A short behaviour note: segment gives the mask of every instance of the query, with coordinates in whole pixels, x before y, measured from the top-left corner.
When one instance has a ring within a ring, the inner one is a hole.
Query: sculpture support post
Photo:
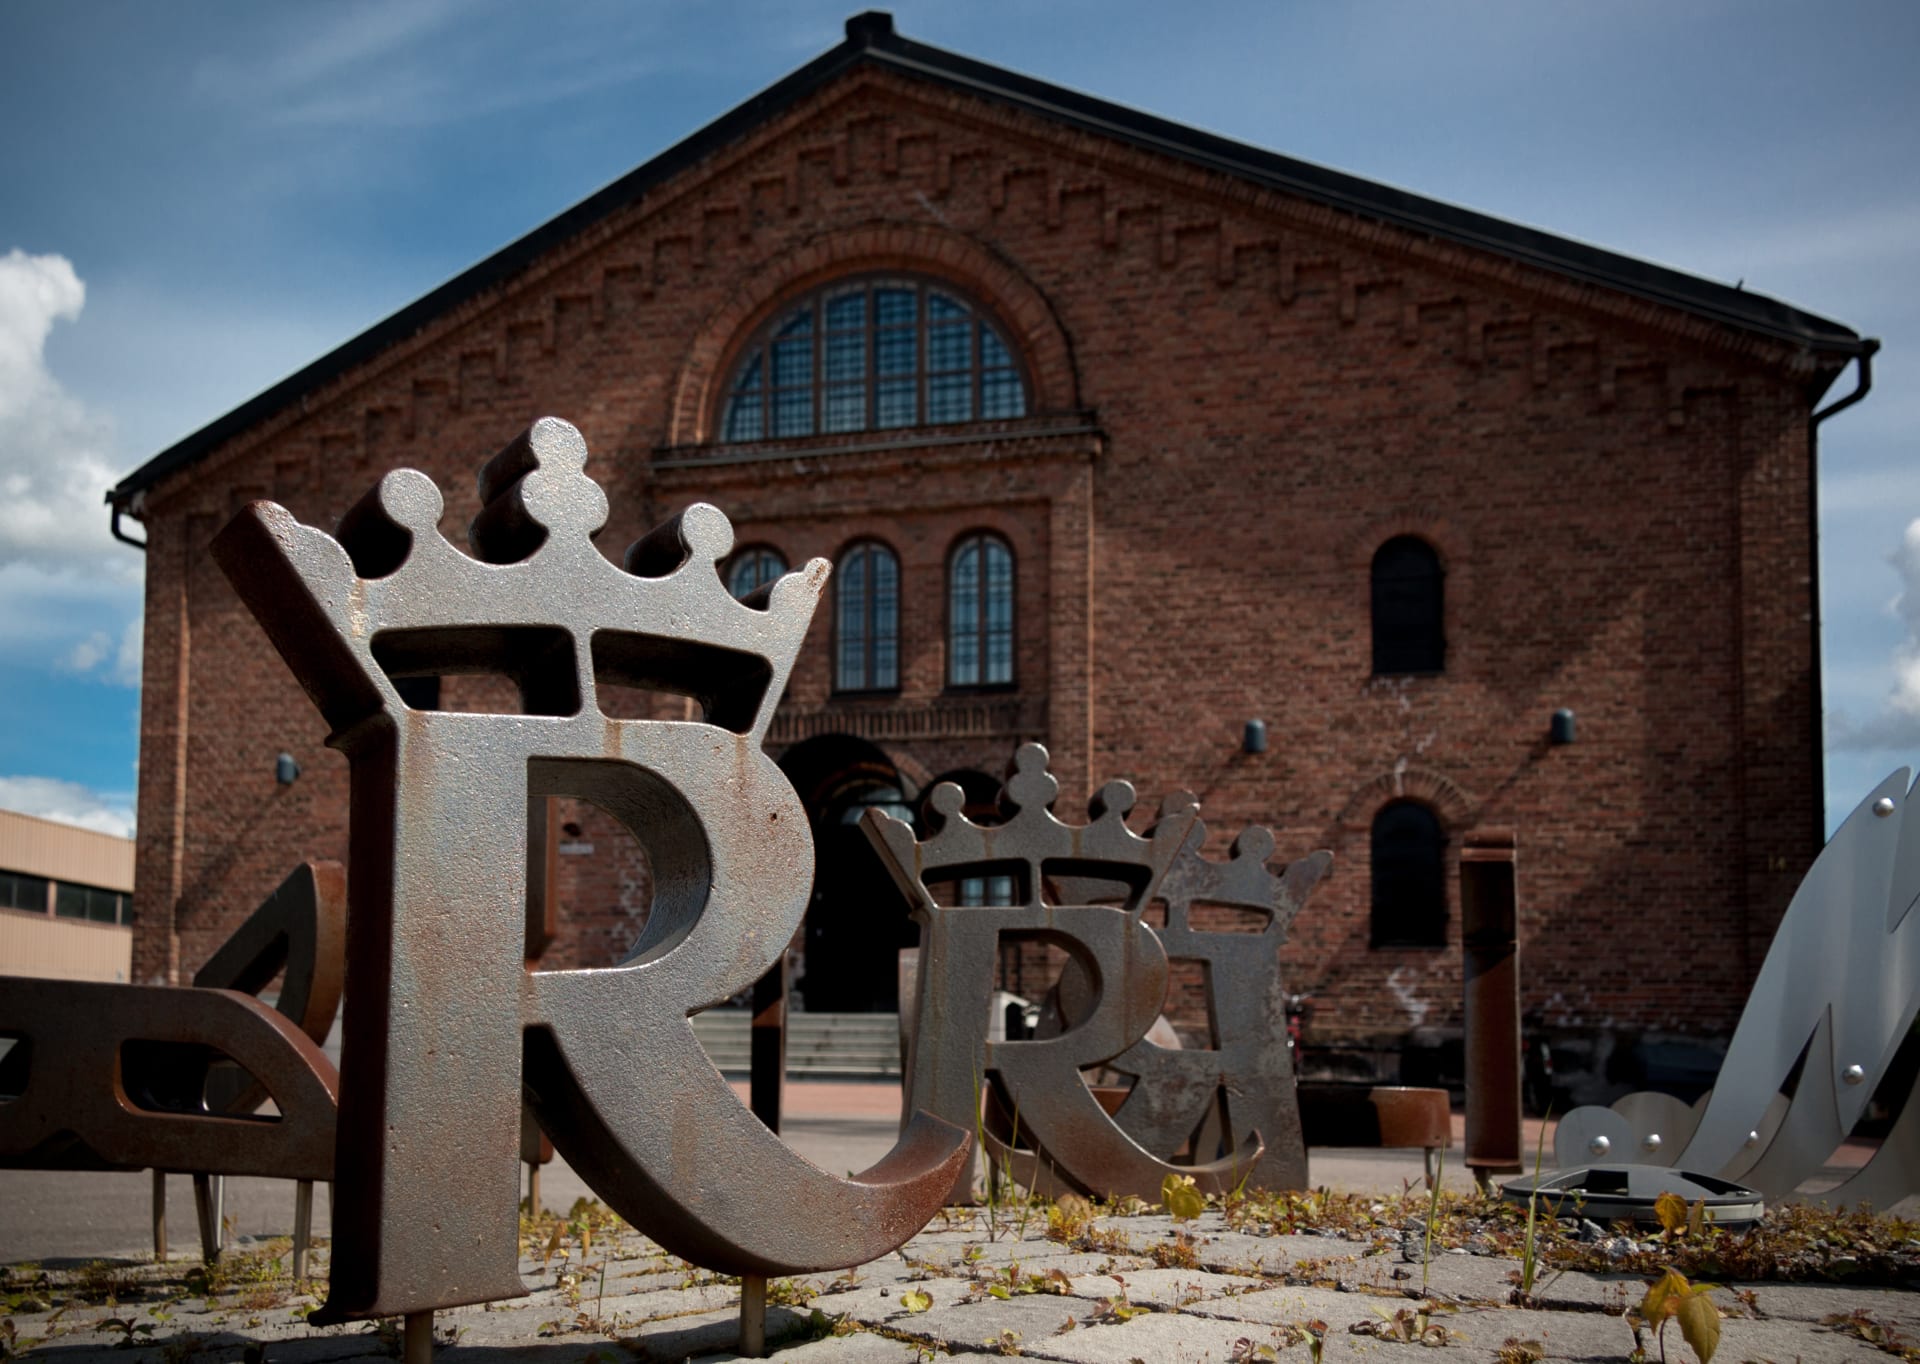
[[[1470,831],[1465,838],[1460,867],[1464,997],[1465,1111],[1465,1164],[1484,1188],[1493,1173],[1518,1172],[1523,1168],[1521,1121],[1522,1076],[1519,951],[1517,937],[1516,846],[1512,830]]]
[[[152,1172],[152,1225],[155,1261],[164,1263],[168,1256],[166,1171],[156,1168]]]
[[[760,1358],[766,1355],[765,1317],[766,1309],[766,1280],[764,1276],[750,1274],[743,1276],[739,1339],[739,1354],[749,1358]]]

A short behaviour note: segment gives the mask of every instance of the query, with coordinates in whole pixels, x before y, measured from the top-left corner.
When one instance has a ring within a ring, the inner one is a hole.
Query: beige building
[[[130,979],[134,841],[15,812],[0,811],[0,975],[120,982]]]

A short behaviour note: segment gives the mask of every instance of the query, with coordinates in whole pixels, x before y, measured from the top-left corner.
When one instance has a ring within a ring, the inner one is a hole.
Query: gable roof
[[[682,141],[397,312],[150,459],[107,493],[107,502],[124,511],[138,495],[250,427],[298,402],[330,381],[428,326],[436,318],[521,272],[535,260],[863,63],[934,83],[1274,190],[1437,239],[1470,246],[1786,343],[1845,358],[1870,353],[1878,344],[1838,323],[1759,295],[1204,132],[901,37],[887,12],[870,11],[848,19],[844,41]]]

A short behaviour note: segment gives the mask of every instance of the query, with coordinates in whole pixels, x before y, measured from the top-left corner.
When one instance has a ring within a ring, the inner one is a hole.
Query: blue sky
[[[191,5],[13,0],[0,16],[0,393],[0,791],[0,805],[124,829],[135,789],[140,555],[111,541],[99,497],[107,485],[165,447],[681,138],[839,40],[849,6],[805,3],[336,3],[295,6],[200,0]],[[1779,297],[1885,340],[1870,398],[1823,428],[1821,529],[1830,823],[1889,770],[1920,752],[1920,197],[1920,6],[1905,0],[1827,4],[1361,0],[1353,4],[975,3],[894,5],[903,34],[1252,143]]]

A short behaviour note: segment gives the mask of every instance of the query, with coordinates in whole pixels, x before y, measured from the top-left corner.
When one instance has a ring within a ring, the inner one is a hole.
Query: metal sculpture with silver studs
[[[1642,1162],[1708,1172],[1749,1185],[1774,1200],[1885,1207],[1920,1191],[1920,1103],[1911,1095],[1875,1156],[1856,1174],[1824,1192],[1802,1193],[1798,1187],[1819,1172],[1859,1119],[1920,1009],[1920,816],[1905,768],[1888,777],[1854,809],[1813,863],[1789,905],[1745,1007],[1714,1088],[1692,1107],[1663,1094],[1630,1094],[1609,1107],[1582,1107],[1568,1113],[1556,1133],[1555,1159],[1564,1166],[1586,1161],[1604,1148],[1638,1150]],[[1783,1092],[1797,1065],[1800,1073],[1790,1093]]]
[[[910,1121],[893,1153],[862,1175],[843,1180],[812,1166],[752,1117],[702,1051],[688,1017],[751,986],[782,953],[806,910],[814,853],[802,802],[761,746],[830,568],[817,559],[740,602],[728,594],[716,570],[734,535],[718,509],[696,504],[633,544],[617,565],[591,544],[609,511],[577,429],[546,418],[484,465],[466,554],[440,535],[441,491],[419,471],[391,472],[341,520],[337,540],[269,502],[249,505],[214,541],[215,558],[329,724],[352,772],[349,992],[345,1020],[332,1282],[320,1321],[407,1314],[414,1339],[433,1308],[519,1296],[517,1204],[522,1085],[558,1151],[609,1206],[675,1253],[714,1270],[754,1277],[859,1265],[897,1248],[937,1211],[970,1149],[969,1133],[924,1114]],[[553,794],[592,800],[644,846],[655,879],[652,907],[630,957],[612,969],[536,972],[523,969],[531,803]],[[477,672],[504,675],[519,686],[519,714],[410,710],[395,679]],[[602,711],[598,689],[618,685],[671,693],[673,719],[616,719]]]

